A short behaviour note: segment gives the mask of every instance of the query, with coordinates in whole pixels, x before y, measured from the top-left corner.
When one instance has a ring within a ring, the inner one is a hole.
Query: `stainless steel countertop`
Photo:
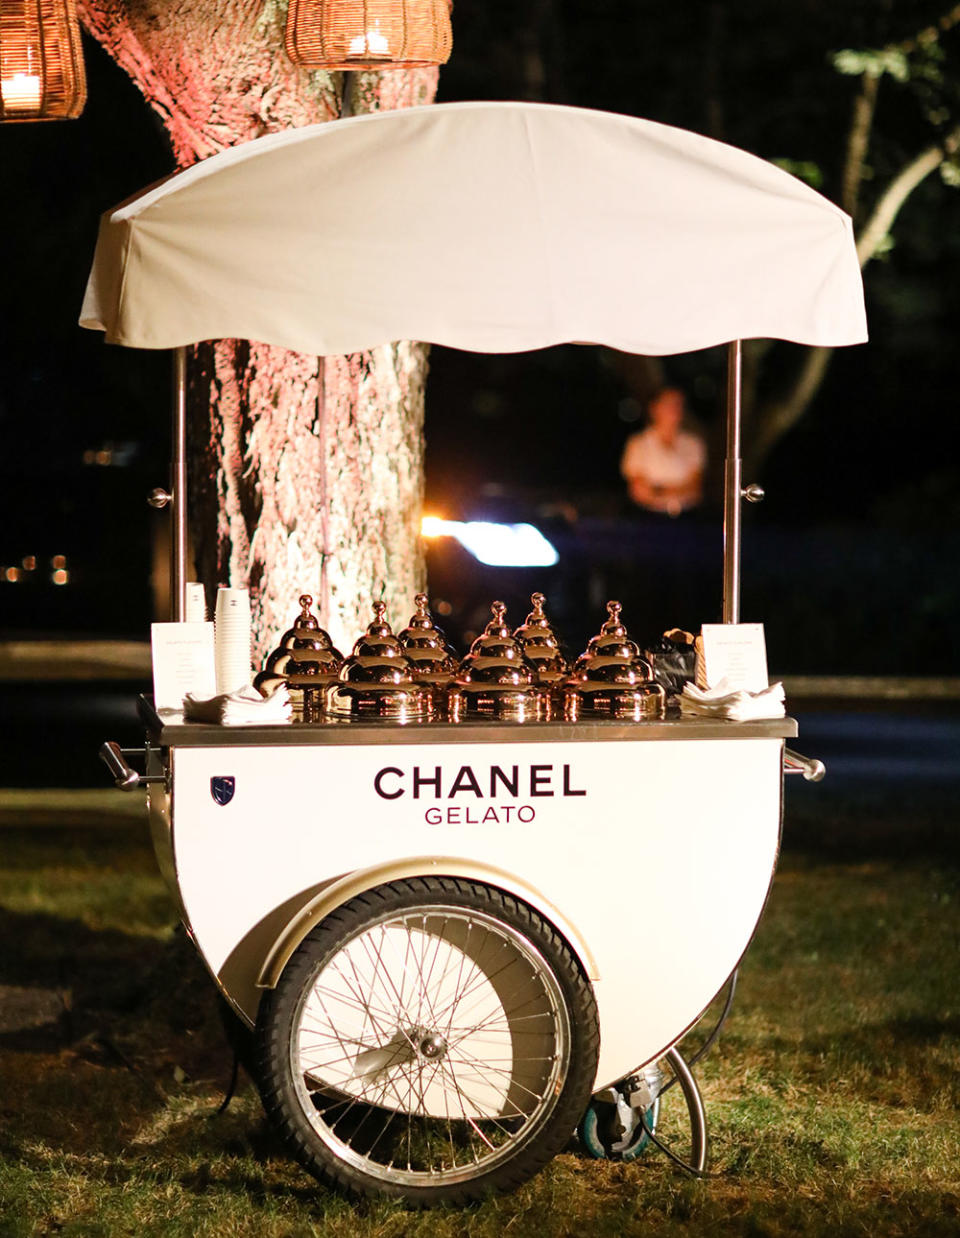
[[[725,740],[797,737],[797,722],[791,718],[741,723],[707,718],[674,717],[636,722],[596,720],[514,723],[498,721],[472,720],[467,723],[367,721],[333,719],[320,723],[230,727],[199,723],[168,723],[158,717],[150,700],[140,697],[140,714],[153,742],[165,746],[188,747],[362,745],[408,745],[484,743],[523,743],[656,740]]]

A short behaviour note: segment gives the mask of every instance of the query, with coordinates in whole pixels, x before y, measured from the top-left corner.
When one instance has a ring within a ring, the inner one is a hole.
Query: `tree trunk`
[[[423,405],[428,351],[423,345],[400,342],[354,357],[307,357],[253,342],[223,341],[198,345],[189,360],[189,427],[192,457],[190,511],[198,571],[211,601],[217,583],[250,588],[254,622],[254,661],[257,666],[297,611],[297,597],[307,591],[318,600],[322,620],[340,646],[349,645],[367,620],[372,599],[384,599],[391,617],[404,622],[425,576],[418,531],[423,487]],[[299,70],[283,51],[285,6],[241,0],[79,0],[83,23],[134,81],[168,130],[177,167],[184,167],[228,147],[274,131],[332,119],[342,114],[345,75]],[[431,103],[436,91],[437,69],[354,74],[349,106],[354,113]]]

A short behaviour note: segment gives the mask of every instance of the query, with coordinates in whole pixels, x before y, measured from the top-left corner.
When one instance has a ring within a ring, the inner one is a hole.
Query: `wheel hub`
[[[419,1044],[419,1053],[424,1057],[431,1060],[435,1060],[445,1055],[447,1048],[447,1043],[443,1036],[436,1032],[430,1032],[423,1036]]]

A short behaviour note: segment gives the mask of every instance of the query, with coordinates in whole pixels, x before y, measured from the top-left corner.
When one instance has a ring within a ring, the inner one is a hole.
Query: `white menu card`
[[[742,624],[704,624],[697,642],[697,684],[702,688],[714,688],[724,679],[730,691],[741,690],[760,692],[769,687],[764,630],[762,622]]]
[[[214,646],[214,624],[210,622],[169,622],[151,624],[154,701],[156,710],[182,710],[184,698],[188,692],[201,699],[208,699],[216,695],[216,680]]]

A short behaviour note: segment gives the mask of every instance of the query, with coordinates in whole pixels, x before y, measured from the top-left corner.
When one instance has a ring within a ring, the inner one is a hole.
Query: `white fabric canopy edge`
[[[365,115],[275,134],[222,152],[150,188],[104,216],[80,322],[122,345],[165,349],[210,338],[243,337],[311,354],[356,352],[407,337],[474,351],[522,351],[565,342],[588,342],[648,354],[692,351],[736,338],[772,337],[817,344],[851,344],[866,340],[866,323],[851,221],[839,208],[787,173],[746,152],[662,124],[585,109],[518,103],[460,103]],[[655,270],[652,313],[623,281],[625,264],[647,277],[679,227],[678,253],[699,245],[686,268]],[[672,295],[671,280],[699,276],[709,266],[705,290],[693,283],[700,305],[667,312],[662,297]],[[311,250],[315,282],[306,284],[298,263],[277,261],[276,235],[286,238],[288,256]],[[491,261],[510,288],[502,303],[481,293]],[[303,202],[284,201],[281,183],[293,168],[307,185]],[[396,199],[412,194],[407,230],[391,233]],[[769,267],[786,256],[800,292]],[[420,262],[436,282],[429,286],[403,279]],[[587,168],[604,193],[595,203],[583,191]],[[648,209],[654,198],[680,194],[659,217]],[[246,217],[236,213],[236,184],[247,185]],[[376,208],[358,221],[349,204],[372,200]],[[505,232],[514,247],[504,262],[497,246]],[[590,238],[583,262],[570,238]],[[375,295],[363,294],[372,273],[381,277]],[[415,229],[434,201],[437,216]],[[752,213],[742,219],[740,203],[749,201]],[[364,253],[363,237],[377,254]]]

